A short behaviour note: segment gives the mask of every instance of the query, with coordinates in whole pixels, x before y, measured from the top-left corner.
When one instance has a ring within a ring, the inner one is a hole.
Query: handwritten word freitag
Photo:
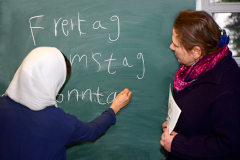
[[[54,31],[56,37],[58,33],[57,27],[60,25],[61,25],[62,31],[65,36],[68,36],[69,30],[66,28],[69,28],[68,25],[71,25],[70,30],[73,30],[74,26],[72,19],[68,20],[66,19],[61,18],[57,19],[54,19],[54,27],[55,25]],[[111,37],[111,34],[109,34],[109,39],[108,37],[109,43],[112,42],[117,41],[120,35],[120,22],[118,16],[114,15],[111,18],[110,16],[110,20],[114,22],[115,20],[117,24],[116,27],[117,25],[116,33],[117,31],[117,37]],[[45,16],[44,15],[40,15],[38,16],[34,16],[29,19],[30,28],[32,37],[35,46],[36,44],[34,34],[34,30],[32,29],[44,29],[44,27],[40,26],[36,26],[36,23],[33,27],[32,22],[32,20],[35,19],[38,21],[38,19],[40,19]],[[80,36],[87,33],[84,33],[81,29],[81,23],[85,22],[87,20],[83,20],[79,18],[79,12],[78,14],[78,19],[77,21],[79,34]],[[102,26],[100,21],[95,21],[93,24],[93,29],[107,29],[107,28]]]

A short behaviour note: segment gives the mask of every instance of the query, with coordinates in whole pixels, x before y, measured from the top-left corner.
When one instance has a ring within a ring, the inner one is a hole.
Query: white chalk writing
[[[140,59],[142,58],[143,66],[143,74],[141,78],[137,75],[138,80],[139,79],[142,79],[144,77],[145,73],[145,67],[143,55],[142,53],[138,53],[137,58]]]
[[[53,21],[54,25],[54,30],[55,36],[58,36],[58,25],[61,25],[61,28],[63,35],[68,36],[69,36],[69,30],[66,28],[69,28],[68,25],[72,26],[70,30],[74,30],[74,24],[72,19],[68,20],[69,19],[63,19],[62,17],[56,20],[54,17]],[[35,45],[36,45],[35,38],[34,34],[33,29],[44,29],[44,27],[40,26],[36,26],[40,20],[44,17],[44,15],[40,15],[38,16],[34,16],[29,19],[29,23],[32,37],[34,44]],[[114,42],[118,40],[120,36],[120,21],[118,16],[116,15],[115,15],[110,18],[110,21],[113,21],[111,22],[117,21],[117,26],[116,24],[117,30],[116,29],[117,35],[118,36],[114,39],[111,38],[111,34],[109,34],[108,42],[110,43]],[[88,33],[84,33],[81,28],[82,23],[86,22],[86,20],[80,19],[80,16],[78,12],[77,28],[78,26],[79,35],[82,36],[83,34],[87,34]],[[105,27],[103,27],[100,21],[95,21],[92,28],[96,30],[97,29],[108,29]],[[36,19],[37,23],[36,21],[34,28],[32,25],[32,19]]]
[[[37,18],[37,22],[39,19],[38,18],[45,16],[43,15],[38,15],[40,16],[35,16],[30,18],[29,20],[30,28],[33,40],[34,44],[35,45],[36,45],[34,36],[33,32],[33,28],[38,29],[45,29],[42,27],[32,27],[31,20],[35,18]],[[35,25],[37,24],[36,22]]]
[[[92,90],[90,89],[88,89],[84,91],[83,90],[81,95],[80,95],[79,94],[78,90],[76,89],[68,90],[68,93],[67,100],[70,101],[70,98],[73,93],[75,93],[75,97],[78,102],[79,100],[79,96],[80,96],[82,101],[83,101],[86,99],[86,95],[88,91],[89,94],[89,99],[92,103],[93,100],[92,95],[95,95],[97,100],[97,103],[103,105],[107,104],[111,104],[116,97],[117,93],[118,92],[113,92],[108,95],[105,102],[107,103],[101,102],[101,97],[105,97],[104,96],[103,94],[99,92],[99,86],[96,93],[92,93]],[[62,94],[58,94],[58,96],[60,100],[57,100],[58,103],[62,103],[64,100],[64,95]],[[111,96],[112,98],[112,99],[110,98]]]
[[[107,65],[107,73],[111,75],[118,74],[117,69],[113,67],[121,64],[117,61],[122,61],[122,66],[130,69],[140,65],[135,65],[132,59],[129,62],[126,56],[123,59],[115,58],[116,57],[112,52],[109,59],[102,60],[101,57],[103,53],[91,53],[91,56],[87,56],[87,54],[72,54],[69,58],[71,66],[81,63],[85,64],[86,69],[88,66],[88,61],[91,63],[92,60],[98,67],[97,72],[101,71],[102,73],[103,68],[106,69],[106,67],[101,67]],[[73,21],[71,17],[65,18],[61,17],[57,18],[53,18],[54,32],[54,36],[56,37],[60,35],[63,35],[67,37],[71,35],[70,32],[76,29],[79,33],[79,37],[84,38],[88,35],[84,27],[89,22],[82,18],[78,12],[77,14],[77,20]],[[91,89],[87,89],[84,91],[80,91],[77,89],[72,89],[67,91],[65,99],[68,101],[74,96],[77,102],[80,98],[82,101],[87,100],[91,102],[96,102],[101,105],[109,104],[113,102],[117,94],[116,90],[108,95],[104,95],[104,94],[100,92],[100,88],[98,87],[95,93]],[[111,28],[111,32],[107,33],[106,40],[109,44],[116,42],[120,37],[120,18],[116,14],[110,17],[110,23],[102,23],[97,18],[92,25],[92,29],[97,30],[104,30],[108,31],[108,28]],[[44,30],[44,26],[40,22],[44,21],[44,15],[37,15],[39,16],[34,16],[29,19],[29,23],[32,37],[34,45],[36,45],[35,37],[40,33],[37,29]],[[137,55],[137,63],[140,63],[142,66],[142,72],[137,73],[133,76],[140,80],[144,78],[145,74],[145,64],[143,55],[140,51]],[[64,100],[64,94],[58,94],[58,98],[57,102],[61,104]]]

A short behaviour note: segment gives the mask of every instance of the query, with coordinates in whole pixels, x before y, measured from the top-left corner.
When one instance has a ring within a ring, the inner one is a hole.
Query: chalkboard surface
[[[110,127],[106,133],[93,142],[77,143],[67,147],[67,160],[79,159],[90,160],[114,159],[147,160],[165,159],[166,153],[159,143],[162,132],[161,124],[165,121],[167,114],[167,106],[169,85],[173,80],[175,73],[179,66],[174,54],[169,48],[171,37],[173,22],[179,11],[187,9],[195,9],[195,0],[95,0],[0,0],[0,94],[3,95],[17,69],[26,55],[33,49],[40,46],[53,46],[61,50],[68,58],[72,65],[72,74],[57,97],[58,106],[67,112],[84,121],[90,121],[100,114],[109,107],[115,95],[125,88],[129,88],[134,93],[128,106],[121,110],[117,115],[117,123]]]

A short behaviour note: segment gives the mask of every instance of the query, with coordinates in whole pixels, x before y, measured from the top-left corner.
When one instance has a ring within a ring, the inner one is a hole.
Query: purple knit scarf
[[[199,60],[196,64],[189,66],[181,65],[176,74],[174,79],[173,86],[175,90],[180,91],[187,87],[189,85],[195,80],[205,73],[210,70],[222,59],[226,56],[227,56],[229,52],[229,48],[225,45],[217,50],[215,53],[211,54],[208,55]]]

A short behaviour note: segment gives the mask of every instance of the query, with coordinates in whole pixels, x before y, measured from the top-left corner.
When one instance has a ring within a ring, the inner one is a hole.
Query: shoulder
[[[222,66],[223,67],[227,68],[223,73],[221,78],[220,85],[224,87],[224,86],[228,87],[227,86],[234,90],[236,90],[240,91],[240,69],[239,67],[233,58],[229,58],[228,63],[223,63]]]
[[[213,71],[209,72],[209,77],[213,78],[217,77],[215,83],[210,83],[211,88],[208,88],[212,91],[208,91],[216,98],[218,97],[222,97],[224,95],[239,95],[240,93],[240,69],[235,61],[231,56],[228,56],[225,58],[216,65],[216,68],[213,68]],[[239,99],[236,96],[235,100]]]
[[[236,88],[239,83],[235,83],[239,80],[240,80],[240,69],[238,66],[238,65],[231,55],[229,55],[225,57],[220,61],[219,61],[213,69],[209,71],[204,75],[200,81],[214,83],[219,86],[220,85],[234,86],[235,84]]]
[[[77,118],[73,115],[71,115],[67,113],[62,109],[58,107],[52,106],[48,106],[50,107],[46,107],[43,111],[42,109],[43,114],[47,114],[51,115],[52,118],[57,120],[60,121],[61,121],[67,124],[75,123],[77,120]]]
[[[220,96],[226,93],[235,93],[240,92],[240,69],[234,59],[230,56],[227,56],[218,62],[216,66],[206,73],[201,77],[197,80],[190,84],[188,88],[191,90],[191,94],[197,92],[196,94],[201,93],[209,93],[201,96],[205,97],[210,100]]]

